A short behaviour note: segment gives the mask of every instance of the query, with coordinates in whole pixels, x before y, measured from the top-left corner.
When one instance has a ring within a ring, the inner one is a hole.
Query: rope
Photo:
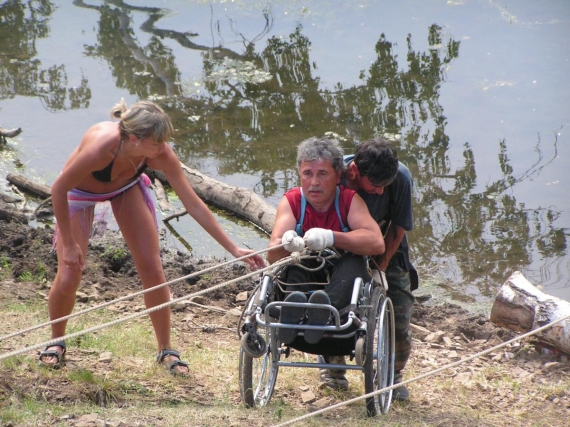
[[[80,331],[23,348],[0,355],[0,361],[36,349],[50,346],[57,342],[64,340],[68,340],[79,336],[98,331],[102,329],[116,325],[170,306],[178,302],[219,289],[252,276],[257,275],[262,272],[291,262],[291,257],[286,257],[276,262],[271,265],[231,280],[200,291],[177,298],[165,303],[158,305],[137,313]],[[250,254],[246,256],[230,261],[235,262],[243,258],[249,257],[254,254]],[[269,248],[273,250],[276,246]],[[20,331],[16,335],[21,333]]]
[[[394,389],[402,386],[437,374],[443,371],[460,365],[492,352],[498,349],[506,346],[549,328],[554,325],[570,318],[570,314],[548,324],[493,347],[462,359],[456,362],[451,363],[411,379],[406,380],[388,387],[383,388],[367,394],[341,402],[337,404],[309,413],[273,426],[274,427],[282,427],[294,424],[301,421],[324,413],[359,401]]]
[[[234,263],[250,257],[254,255],[260,254],[285,245],[279,245],[268,248],[228,261],[176,279],[162,283],[150,288],[120,297],[116,299],[97,305],[88,308],[47,322],[35,325],[26,329],[14,332],[0,337],[0,341],[1,341],[39,329],[60,322],[109,306],[122,301],[128,300],[141,295],[157,290],[161,288],[208,272]],[[295,252],[295,257],[299,258],[300,254]],[[256,270],[256,272],[265,271],[263,270]]]
[[[290,263],[299,263],[304,257],[299,253],[292,253],[291,255],[271,265],[223,283],[214,286],[170,301],[134,314],[84,330],[0,355],[0,361],[33,350],[46,346],[50,346],[59,341],[71,339],[131,320],[162,309],[184,300],[216,290],[271,269]],[[548,324],[486,350],[480,352],[421,375],[375,391],[301,416],[273,426],[274,427],[284,427],[333,410],[386,392],[440,373],[445,370],[458,366],[528,337],[534,335],[559,323],[570,318],[570,314]],[[263,252],[283,246],[283,244],[253,253],[200,271],[156,286],[82,311],[59,319],[1,337],[0,341],[30,331],[92,311],[99,308],[155,290],[168,285],[212,270],[241,260]],[[214,331],[217,325],[204,325],[203,331]]]
[[[190,321],[191,323],[195,325],[195,326],[186,325],[190,329],[199,329],[206,333],[211,333],[215,332],[220,329],[222,329],[232,331],[235,329],[233,328],[229,328],[222,325],[216,324],[209,324],[199,325],[191,320]]]

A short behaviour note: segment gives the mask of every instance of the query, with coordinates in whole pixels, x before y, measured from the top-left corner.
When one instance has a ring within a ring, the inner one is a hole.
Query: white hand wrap
[[[303,250],[305,246],[305,243],[302,237],[298,236],[294,230],[288,230],[283,234],[282,239],[282,244],[285,244],[284,249],[290,252],[297,252]]]
[[[307,247],[311,250],[316,250],[314,251],[322,250],[328,247],[332,247],[334,243],[334,236],[332,230],[325,229],[321,228],[312,228],[306,232],[304,237]]]

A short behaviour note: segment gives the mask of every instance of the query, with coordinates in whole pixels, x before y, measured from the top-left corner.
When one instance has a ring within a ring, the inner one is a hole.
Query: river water
[[[295,150],[301,139],[330,132],[338,133],[348,154],[361,141],[378,134],[393,139],[401,161],[410,168],[415,181],[414,202],[415,228],[409,235],[413,259],[424,270],[440,278],[436,286],[423,289],[466,305],[488,305],[511,272],[518,270],[547,293],[570,301],[570,256],[568,252],[570,229],[570,135],[570,3],[565,0],[495,0],[259,1],[51,1],[37,0],[28,2],[6,1],[0,3],[0,127],[24,130],[0,150],[0,172],[20,174],[50,185],[86,129],[96,122],[108,119],[108,110],[122,97],[129,104],[139,99],[153,99],[169,112],[177,130],[172,144],[183,162],[221,181],[249,188],[276,205],[286,188],[296,185]],[[174,245],[197,256],[226,254],[190,218],[184,217],[166,231]],[[236,240],[257,250],[267,247],[267,236],[221,212],[220,221]],[[10,192],[6,181],[1,191]]]

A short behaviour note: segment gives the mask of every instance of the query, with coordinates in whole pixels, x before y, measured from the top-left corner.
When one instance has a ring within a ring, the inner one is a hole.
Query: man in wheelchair
[[[329,304],[341,312],[350,304],[355,278],[370,280],[366,256],[382,254],[385,249],[384,240],[379,226],[371,216],[362,198],[354,191],[339,185],[344,168],[343,151],[337,140],[326,138],[310,138],[298,145],[297,162],[301,186],[287,191],[277,207],[276,219],[269,246],[275,248],[267,253],[268,262],[273,263],[289,255],[307,248],[311,251],[321,251],[332,247],[341,255],[327,267],[313,272],[310,265],[299,266],[294,264],[288,266],[282,279],[287,284],[285,302]],[[299,329],[279,329],[280,341],[288,345],[295,340],[303,325],[325,325],[329,323],[330,311],[325,309],[282,306],[279,315],[280,323],[299,324]],[[318,344],[323,335],[323,330],[305,329],[304,340],[309,344]],[[336,388],[346,388],[348,384],[343,372],[330,370],[324,373],[334,379]],[[324,354],[324,359],[329,363],[344,363],[344,356],[334,358]],[[315,283],[328,283],[324,288],[315,290]]]

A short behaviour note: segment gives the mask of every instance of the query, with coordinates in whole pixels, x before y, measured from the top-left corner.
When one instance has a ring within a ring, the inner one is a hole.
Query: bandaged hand
[[[332,247],[334,243],[334,236],[332,230],[325,229],[321,228],[312,228],[306,232],[304,237],[306,245],[310,250],[316,250],[314,251],[322,250],[328,247]]]
[[[282,239],[282,244],[285,244],[284,249],[290,252],[297,252],[303,250],[305,247],[305,242],[302,237],[298,236],[294,230],[288,230],[283,234]]]

